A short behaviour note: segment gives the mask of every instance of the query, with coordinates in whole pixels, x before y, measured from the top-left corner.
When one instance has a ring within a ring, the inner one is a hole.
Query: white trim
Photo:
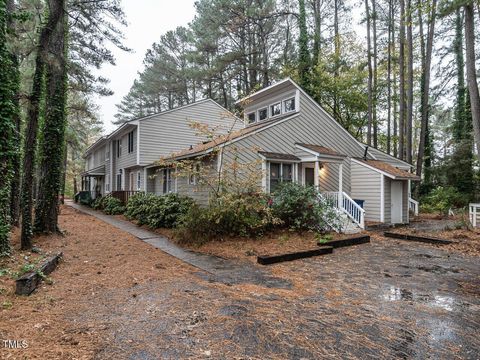
[[[144,170],[144,177],[143,182],[144,192],[147,193],[147,186],[148,174],[147,167],[144,167],[143,172]]]
[[[314,187],[318,190],[320,190],[320,178],[319,180],[320,172],[320,165],[318,160],[316,160],[314,164]]]
[[[343,192],[343,163],[340,163],[339,166],[339,193],[342,194]]]
[[[385,208],[384,189],[384,175],[382,174],[380,174],[380,200],[381,204],[380,209],[380,222],[385,222]]]
[[[293,81],[288,77],[262,89],[254,93],[244,97],[239,100],[236,101],[235,104],[238,104],[243,102],[252,97],[262,93],[272,88],[289,81],[293,83]]]
[[[140,191],[141,189],[141,171],[139,170],[138,169],[137,174],[136,185],[137,191]]]
[[[262,161],[262,188],[265,193],[267,192],[267,160],[264,158]]]
[[[136,154],[136,164],[139,165],[140,165],[140,124],[138,124],[137,129],[137,135]]]

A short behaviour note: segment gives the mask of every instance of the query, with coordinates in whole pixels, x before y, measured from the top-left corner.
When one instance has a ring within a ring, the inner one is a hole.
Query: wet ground
[[[95,355],[97,359],[123,359],[194,358],[237,359],[398,358],[447,358],[478,359],[480,346],[480,269],[478,258],[452,254],[432,246],[378,238],[368,244],[335,250],[332,255],[269,266],[268,271],[292,284],[291,288],[232,281],[196,270],[194,278],[179,276],[176,281],[168,283],[155,279],[113,295],[111,291],[97,293],[94,302],[86,301],[81,316],[71,317],[77,324],[100,323],[109,334]],[[112,304],[111,299],[124,299]]]

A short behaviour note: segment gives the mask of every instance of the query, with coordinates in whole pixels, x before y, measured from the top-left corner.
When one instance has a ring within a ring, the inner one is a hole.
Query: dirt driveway
[[[69,234],[64,238],[39,239],[39,246],[45,250],[61,247],[66,260],[52,276],[54,284],[45,286],[28,298],[15,297],[10,291],[2,295],[2,301],[10,300],[13,305],[0,311],[0,338],[29,340],[28,349],[0,350],[0,358],[83,359],[167,359],[190,358],[236,359],[401,358],[455,358],[478,359],[480,346],[480,269],[478,258],[445,251],[433,246],[403,242],[377,237],[370,244],[336,250],[332,255],[270,266],[266,269],[272,276],[289,281],[290,287],[267,287],[257,284],[226,281],[189,266],[98,220],[69,209],[63,209],[62,224]]]

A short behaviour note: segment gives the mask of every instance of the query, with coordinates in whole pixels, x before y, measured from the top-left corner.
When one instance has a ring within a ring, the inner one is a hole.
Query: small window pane
[[[281,105],[282,104],[278,103],[271,106],[271,116],[273,116],[280,115],[281,113]]]
[[[259,110],[259,119],[260,121],[266,119],[268,116],[268,112],[267,108],[266,108]]]
[[[292,181],[292,165],[290,164],[283,164],[282,179],[283,181],[290,182]]]
[[[270,192],[273,192],[278,185],[280,181],[280,164],[276,163],[270,163]]]
[[[248,123],[251,124],[249,123],[254,123],[256,120],[255,112],[248,114]]]
[[[295,98],[291,98],[293,99],[289,99],[285,101],[284,102],[285,112],[295,111]]]

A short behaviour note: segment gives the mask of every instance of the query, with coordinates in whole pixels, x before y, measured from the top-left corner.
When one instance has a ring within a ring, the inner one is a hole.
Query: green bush
[[[433,190],[427,195],[422,198],[420,202],[422,212],[432,213],[439,212],[437,213],[448,214],[448,209],[461,208],[467,206],[469,201],[469,195],[461,193],[453,187],[447,187],[438,187]]]
[[[212,200],[206,208],[195,206],[191,207],[187,214],[182,218],[176,233],[180,241],[186,243],[199,243],[227,236],[239,236],[243,237],[252,236],[257,236],[263,233],[274,225],[279,223],[279,220],[274,217],[268,203],[268,198],[259,194],[237,194],[225,193]]]
[[[180,196],[177,194],[173,193],[162,196],[157,196],[153,194],[138,193],[129,199],[126,209],[125,214],[129,219],[137,221],[139,225],[147,225],[152,228],[158,228],[163,227],[168,228],[172,228],[176,226],[181,216],[185,215],[194,203],[191,198]]]
[[[91,207],[96,210],[103,210],[105,206],[105,202],[109,195],[105,196],[98,197],[91,203]]]
[[[277,188],[272,197],[272,205],[273,215],[281,220],[287,226],[296,230],[306,230],[325,231],[330,229],[330,224],[338,222],[337,215],[332,206],[325,202],[319,200],[317,190],[313,187],[307,187],[294,183],[284,183]]]
[[[123,214],[125,210],[125,208],[122,204],[120,200],[111,196],[105,196],[103,201],[102,202],[103,206],[103,210],[105,214],[112,215],[116,215]]]

